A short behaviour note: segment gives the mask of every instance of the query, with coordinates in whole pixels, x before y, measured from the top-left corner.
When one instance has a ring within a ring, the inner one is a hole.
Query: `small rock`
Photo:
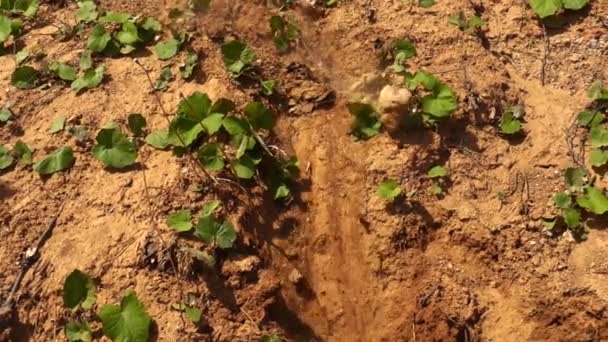
[[[407,108],[409,104],[412,97],[411,93],[408,89],[395,87],[390,85],[386,85],[381,91],[378,100],[378,105],[379,109],[383,112],[387,112],[394,111]]]
[[[302,274],[295,268],[289,273],[288,280],[294,284],[296,285],[303,281],[304,278]]]

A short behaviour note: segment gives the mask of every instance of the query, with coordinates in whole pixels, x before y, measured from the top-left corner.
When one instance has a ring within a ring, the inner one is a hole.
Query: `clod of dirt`
[[[228,260],[226,260],[222,266],[222,273],[228,278],[226,283],[235,288],[240,288],[243,283],[247,283],[253,281],[258,278],[258,270],[261,264],[260,258],[254,255],[247,256],[236,256]]]
[[[300,271],[295,268],[289,273],[288,280],[295,285],[297,285],[303,281],[304,279],[303,275],[300,272]]]
[[[408,89],[404,88],[400,88],[390,85],[385,85],[381,91],[378,100],[378,109],[383,112],[390,112],[401,111],[405,109],[410,105],[410,101],[412,97],[411,93]]]
[[[400,129],[402,124],[406,121],[411,103],[412,95],[408,89],[400,88],[390,85],[385,85],[381,91],[378,98],[378,107],[382,114],[381,119],[383,125],[390,134],[396,134]]]

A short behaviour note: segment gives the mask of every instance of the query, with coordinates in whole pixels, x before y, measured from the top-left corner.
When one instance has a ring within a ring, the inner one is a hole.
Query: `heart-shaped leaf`
[[[105,128],[100,130],[96,138],[97,144],[93,149],[93,154],[95,158],[103,163],[107,166],[115,168],[123,168],[132,165],[137,157],[137,151],[134,143],[129,140],[118,128]]]
[[[90,309],[96,301],[95,286],[93,280],[84,273],[77,269],[68,275],[64,283],[63,294],[64,306],[70,309],[74,310],[79,307],[81,307],[85,310]]]
[[[134,293],[131,293],[122,298],[120,305],[107,305],[101,308],[99,315],[103,324],[103,333],[113,341],[130,342],[148,342],[151,319],[143,305],[138,299]]]

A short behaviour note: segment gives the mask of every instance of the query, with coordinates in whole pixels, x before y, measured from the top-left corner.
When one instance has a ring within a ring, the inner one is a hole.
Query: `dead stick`
[[[0,309],[0,313],[4,314],[12,310],[14,302],[14,296],[17,291],[18,290],[23,279],[28,270],[35,264],[39,256],[39,251],[42,247],[45,241],[49,238],[64,207],[65,202],[62,202],[55,216],[52,218],[47,227],[35,244],[35,245],[27,249],[25,257],[20,264],[21,268],[5,301]]]
[[[542,25],[543,36],[544,46],[543,56],[540,75],[541,85],[545,86],[546,68],[547,63],[549,52],[550,54],[550,40],[545,26],[543,22]]]

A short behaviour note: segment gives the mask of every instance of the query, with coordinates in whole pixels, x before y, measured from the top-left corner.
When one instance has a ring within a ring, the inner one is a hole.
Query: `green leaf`
[[[194,69],[198,63],[199,58],[197,53],[192,50],[189,50],[185,62],[181,64],[179,68],[181,77],[186,80],[188,80],[192,78],[193,73]]]
[[[439,195],[443,193],[443,189],[439,184],[435,183],[433,183],[430,188],[431,193],[435,195]]]
[[[25,165],[31,165],[32,163],[32,156],[33,152],[28,145],[20,140],[16,142],[13,150],[17,158],[19,158],[19,162]]]
[[[65,117],[61,116],[53,120],[49,129],[49,133],[54,134],[64,130],[65,124]]]
[[[0,122],[6,123],[7,122],[10,120],[13,114],[12,113],[7,107],[0,109]]]
[[[203,206],[200,212],[200,216],[206,216],[211,215],[221,206],[222,202],[219,200],[211,200]]]
[[[169,129],[168,136],[169,143],[175,146],[188,147],[198,138],[199,134],[203,132],[204,128],[198,120],[193,119],[182,113],[183,114],[179,114],[171,121]]]
[[[202,166],[209,170],[214,171],[218,171],[224,168],[224,161],[221,155],[220,146],[216,143],[208,143],[200,147],[198,154],[198,158]]]
[[[24,16],[29,17],[31,17],[35,15],[38,9],[39,5],[39,0],[16,0],[14,4],[14,10],[18,12],[22,12]]]
[[[605,115],[602,113],[598,111],[585,110],[585,111],[580,112],[577,118],[579,125],[585,127],[592,127],[600,125],[605,119]]]
[[[80,60],[80,65],[79,65],[81,70],[85,71],[92,68],[93,65],[91,53],[91,50],[86,49],[81,53]]]
[[[118,128],[104,128],[99,131],[96,138],[97,144],[93,148],[93,156],[107,166],[115,168],[123,168],[134,164],[137,157],[137,152],[135,144],[128,139]]]
[[[564,8],[572,10],[579,10],[586,6],[588,4],[589,0],[563,0],[563,2]]]
[[[604,165],[608,162],[608,151],[606,151],[598,149],[593,149],[590,154],[590,161],[592,165],[596,167],[600,167]]]
[[[232,136],[236,136],[244,134],[249,133],[249,129],[247,123],[243,119],[230,116],[223,118],[222,125],[227,132]]]
[[[146,124],[146,120],[141,113],[133,113],[129,115],[127,120],[128,122],[128,126],[130,130],[134,135],[135,136],[142,136],[144,132],[143,133],[143,128],[145,128]]]
[[[141,28],[145,30],[155,32],[159,32],[162,30],[162,26],[160,22],[154,18],[152,17],[148,17],[141,23]]]
[[[435,3],[435,0],[419,0],[418,2],[418,6],[424,8],[428,8],[432,7]]]
[[[571,188],[581,188],[585,183],[586,172],[583,168],[577,167],[579,168],[567,168],[565,172],[565,181],[567,185]]]
[[[145,140],[148,144],[157,149],[164,149],[168,147],[170,143],[169,142],[168,131],[166,130],[156,130],[158,131],[153,131],[149,134],[146,136]]]
[[[184,309],[185,314],[186,318],[195,323],[199,322],[201,320],[202,314],[201,310],[198,309],[190,306],[186,305]]]
[[[92,341],[92,332],[87,322],[71,321],[66,324],[64,331],[67,341],[80,341],[87,342]]]
[[[132,45],[140,41],[138,33],[138,29],[136,25],[129,21],[127,21],[122,24],[122,29],[116,35],[116,39],[121,43],[127,45]]]
[[[73,152],[71,148],[66,146],[58,149],[40,161],[34,164],[33,169],[38,173],[42,175],[47,175],[61,171],[69,168],[73,165],[75,158],[74,160]]]
[[[169,84],[174,78],[172,71],[170,67],[167,67],[162,70],[160,75],[159,78],[154,85],[155,90],[163,90],[167,88]]]
[[[444,118],[448,116],[458,108],[458,104],[456,96],[452,89],[440,81],[431,74],[424,72],[417,72],[412,76],[405,78],[411,91],[420,86],[432,93],[423,97],[421,101],[423,112],[432,116],[433,118],[438,119]]]
[[[12,32],[12,27],[10,18],[6,17],[7,16],[0,15],[0,43],[4,42],[11,34]]]
[[[381,123],[379,119],[379,115],[371,105],[363,103],[348,103],[348,108],[350,113],[355,116],[354,121],[351,126],[351,134],[360,139],[366,140],[380,133]]]
[[[64,306],[75,311],[80,305],[84,310],[90,309],[96,301],[95,286],[93,280],[84,273],[77,269],[74,269],[67,277],[64,283],[63,292],[63,296]]]
[[[236,240],[236,233],[232,224],[226,221],[221,224],[218,223],[212,215],[210,215],[201,217],[196,227],[195,235],[205,242],[211,244],[215,243],[219,247],[223,249],[231,248]]]
[[[245,106],[244,112],[253,128],[255,130],[263,129],[270,130],[274,127],[275,123],[275,119],[274,114],[271,110],[265,107],[262,103],[258,102],[250,102]]]
[[[0,170],[2,170],[6,169],[12,165],[14,161],[14,159],[7,148],[0,146]]]
[[[221,127],[223,122],[224,114],[218,113],[213,113],[208,116],[203,120],[201,122],[204,127],[209,135],[212,135],[219,131]]]
[[[232,168],[238,177],[244,179],[251,179],[255,175],[256,167],[254,162],[251,158],[245,155],[237,159],[232,161],[231,164]]]
[[[17,65],[21,65],[23,63],[30,57],[30,53],[25,49],[23,49],[16,54],[15,55],[15,60],[17,64]]]
[[[599,125],[597,126],[593,126],[590,131],[590,139],[592,147],[596,148],[608,146],[608,130],[603,126]]]
[[[156,44],[154,48],[157,55],[159,59],[164,60],[170,59],[177,54],[181,45],[179,41],[174,38],[170,38],[170,39],[162,41]]]
[[[108,41],[109,43],[111,39],[110,32],[109,34],[101,24],[97,24],[92,30],[88,38],[87,47],[90,50],[94,52],[102,52],[108,45]]]
[[[586,187],[583,195],[577,196],[577,202],[579,206],[586,209],[595,214],[600,215],[604,214],[608,209],[608,200],[601,190],[600,190],[595,187]]]
[[[113,341],[130,342],[148,342],[151,319],[141,302],[139,301],[134,293],[131,293],[122,298],[120,305],[107,305],[101,308],[99,315],[103,324],[103,333]]]
[[[563,209],[569,208],[572,204],[572,200],[570,195],[564,192],[560,192],[554,195],[554,202],[557,207]]]
[[[181,100],[179,106],[179,112],[182,113],[187,114],[189,117],[198,121],[202,121],[209,113],[212,107],[212,103],[210,99],[207,94],[201,93],[197,91],[188,97]]]
[[[90,69],[86,71],[82,77],[78,78],[72,82],[71,87],[77,93],[86,88],[91,89],[96,87],[100,85],[103,80],[104,73],[106,68],[102,65],[94,69]]]
[[[562,9],[562,0],[529,0],[530,5],[536,13],[541,19],[550,16],[554,15]]]
[[[406,60],[416,56],[417,52],[414,43],[407,39],[403,39],[399,40],[395,40],[392,44],[394,52],[394,62],[393,69],[397,72],[405,72],[405,65]]]
[[[262,87],[262,93],[267,96],[271,96],[274,92],[274,90],[278,82],[275,80],[264,80],[260,82]]]
[[[77,72],[76,68],[64,63],[56,62],[54,62],[49,65],[49,70],[50,70],[55,73],[58,77],[62,79],[62,80],[71,81],[75,80],[77,77]]]
[[[295,24],[290,20],[286,20],[280,16],[276,15],[270,18],[269,22],[273,36],[273,40],[278,51],[282,52],[286,52],[290,46],[290,42],[297,38],[299,32]]]
[[[427,176],[430,178],[441,178],[448,177],[449,175],[449,173],[447,169],[441,166],[435,166],[428,171]]]
[[[130,17],[130,14],[122,12],[115,12],[109,11],[105,13],[105,15],[99,18],[99,22],[102,23],[107,23],[122,24],[128,21]]]
[[[379,186],[377,190],[377,195],[382,198],[388,200],[392,200],[401,194],[401,190],[402,191],[398,182],[392,179],[387,179],[382,182]]]
[[[76,14],[77,19],[82,22],[89,22],[93,21],[97,18],[98,14],[96,10],[96,4],[92,1],[87,0],[85,1],[76,2],[79,8]]]
[[[173,229],[178,232],[186,232],[192,229],[193,225],[191,222],[192,218],[191,210],[184,209],[176,212],[170,215],[167,219],[167,225]]]
[[[234,40],[222,45],[221,49],[223,61],[229,72],[236,76],[238,76],[251,67],[253,62],[255,59],[255,53],[243,43],[237,40]]]
[[[511,135],[516,134],[521,131],[521,122],[513,116],[513,112],[507,111],[503,114],[500,126],[501,132],[505,134]]]
[[[578,209],[572,208],[568,208],[564,209],[563,214],[564,221],[568,227],[569,228],[571,229],[576,228],[580,226],[580,212]]]
[[[33,88],[37,85],[38,77],[38,71],[30,66],[22,66],[15,69],[12,74],[11,79],[11,84],[17,88],[22,89],[29,89]]]
[[[588,90],[588,97],[592,100],[608,100],[608,89],[603,87],[603,86],[602,82],[598,80],[593,83],[592,84]]]

